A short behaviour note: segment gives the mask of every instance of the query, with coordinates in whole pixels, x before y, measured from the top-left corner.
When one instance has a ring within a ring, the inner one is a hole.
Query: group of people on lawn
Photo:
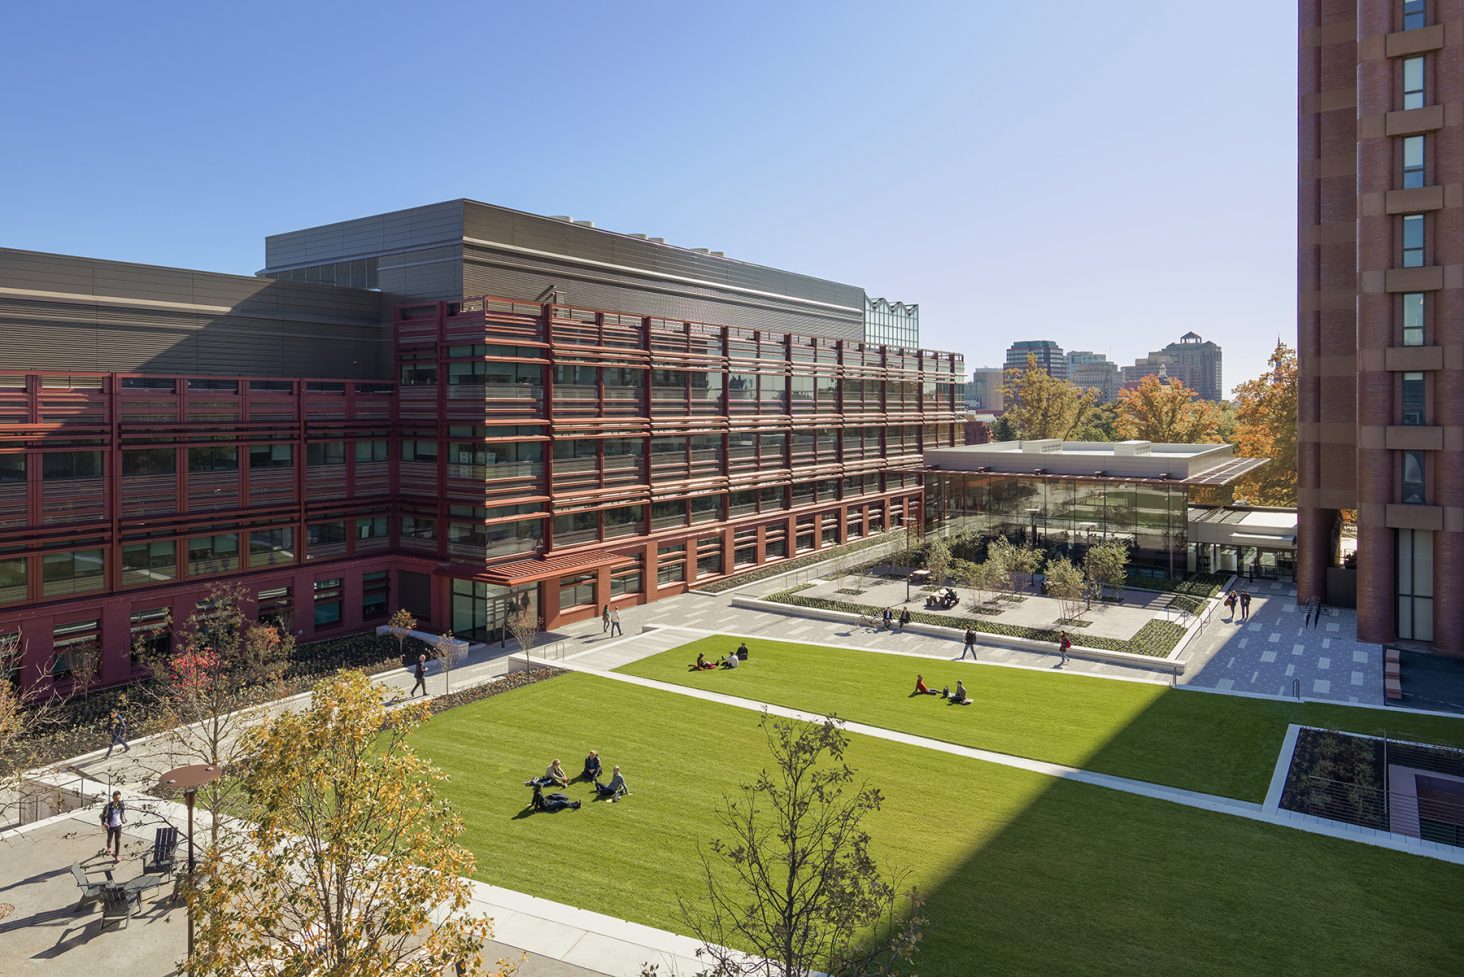
[[[531,806],[534,811],[555,812],[566,808],[577,809],[581,807],[581,801],[571,799],[562,792],[543,794],[544,789],[551,787],[567,787],[571,782],[562,765],[560,759],[556,758],[550,763],[544,775],[525,781],[525,786],[533,787]],[[574,780],[590,781],[595,787],[595,799],[614,802],[630,793],[618,764],[612,768],[612,775],[606,784],[600,781],[603,769],[597,750],[590,750],[584,762],[584,769]]]
[[[729,652],[725,659],[719,661],[707,659],[704,654],[699,652],[695,661],[691,666],[691,670],[713,670],[718,668],[731,669],[737,668],[749,658],[749,652],[745,640],[733,651]]]
[[[948,704],[961,705],[969,705],[974,703],[968,696],[963,681],[958,679],[954,692],[947,686],[938,691],[929,688],[923,678],[923,674],[917,674],[916,684],[911,696],[924,695],[938,696],[949,701]]]

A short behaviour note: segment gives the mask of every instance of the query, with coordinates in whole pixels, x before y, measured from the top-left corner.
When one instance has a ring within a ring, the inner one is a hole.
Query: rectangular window
[[[317,629],[339,625],[342,620],[342,595],[343,591],[341,578],[329,578],[314,581],[313,587],[314,603],[314,625]]]
[[[722,495],[710,495],[691,499],[691,520],[693,524],[716,521],[722,518]]]
[[[293,446],[289,444],[272,444],[270,445],[253,445],[248,448],[249,458],[249,466],[252,470],[276,468],[289,468],[293,462]]]
[[[260,589],[256,604],[259,622],[273,624],[280,628],[288,630],[293,619],[292,591],[289,586]]]
[[[1403,160],[1402,185],[1404,189],[1422,188],[1425,184],[1424,164],[1425,160],[1425,135],[1416,135],[1403,138],[1402,143]]]
[[[98,662],[100,645],[100,633],[99,620],[92,619],[59,625],[53,628],[53,654],[52,677],[57,679],[69,676],[82,679],[89,678],[95,671]]]
[[[438,457],[438,446],[436,441],[406,439],[401,442],[401,460],[405,462],[431,463],[435,464]]]
[[[157,448],[153,449],[126,450],[122,452],[122,476],[143,476],[160,475],[173,476],[176,472],[176,454],[173,448]]]
[[[357,464],[385,462],[387,458],[388,447],[386,439],[357,440],[354,447],[354,456]],[[431,460],[435,460],[435,451]]]
[[[98,451],[69,451],[42,453],[43,477],[46,481],[94,478],[99,478],[102,474],[102,453]]]
[[[1399,638],[1406,640],[1431,641],[1434,636],[1432,610],[1434,590],[1433,567],[1433,535],[1432,531],[1399,529],[1397,533],[1396,563],[1397,597],[1397,630]]]
[[[1425,504],[1425,453],[1420,451],[1403,451],[1402,456],[1402,502],[1406,504]]]
[[[225,533],[190,538],[188,542],[188,572],[190,576],[217,574],[239,569],[239,536],[235,533]]]
[[[611,593],[613,598],[642,592],[643,568],[644,557],[640,554],[636,554],[631,557],[635,562],[611,571]]]
[[[400,527],[400,534],[403,539],[430,541],[436,539],[436,520],[431,518],[416,516],[402,516]]]
[[[686,581],[686,544],[680,541],[670,544],[658,545],[658,581],[661,586]]]
[[[362,574],[362,614],[365,619],[384,617],[389,614],[389,572],[384,570]]]
[[[173,540],[125,543],[121,548],[122,586],[142,586],[170,581],[176,578],[176,547]]]
[[[361,541],[386,539],[388,532],[388,520],[386,516],[376,516],[356,519],[356,538]]]
[[[699,578],[721,574],[723,570],[722,538],[718,536],[711,536],[699,539],[696,544],[697,560],[697,574]]]
[[[1405,59],[1402,66],[1403,74],[1403,110],[1419,109],[1425,105],[1424,78],[1424,57],[1419,56]]]
[[[1402,268],[1422,267],[1425,263],[1425,215],[1418,214],[1402,216]]]
[[[250,535],[249,567],[254,568],[293,563],[295,559],[293,529],[286,527],[252,531]]]
[[[1402,7],[1402,29],[1406,31],[1425,27],[1426,0],[1403,0]]]
[[[1425,424],[1425,378],[1423,372],[1404,372],[1401,379],[1402,393],[1401,400],[1402,404],[1401,421],[1403,425],[1418,426]]]
[[[43,596],[50,597],[86,593],[104,589],[104,549],[97,548],[44,555],[42,561]]]
[[[188,469],[190,473],[238,471],[238,449],[234,447],[194,447],[188,449]]]
[[[1425,346],[1424,309],[1424,293],[1403,293],[1402,300],[1403,346]]]
[[[27,560],[23,557],[0,559],[0,605],[20,603],[27,601]]]
[[[560,578],[560,610],[588,605],[594,607],[597,603],[597,573],[591,572]]]
[[[346,525],[344,519],[307,525],[307,541],[306,556],[307,560],[331,556],[345,555]]]
[[[338,441],[312,443],[307,445],[307,468],[342,465],[345,463],[345,443]]]

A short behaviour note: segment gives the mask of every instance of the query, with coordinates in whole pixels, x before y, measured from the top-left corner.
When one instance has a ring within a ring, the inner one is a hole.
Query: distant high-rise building
[[[1123,386],[1128,387],[1136,386],[1146,375],[1156,374],[1169,379],[1176,379],[1197,392],[1202,399],[1217,401],[1224,398],[1224,388],[1222,378],[1222,349],[1217,343],[1205,340],[1192,330],[1183,335],[1179,340],[1136,360],[1134,364],[1123,368]]]
[[[986,412],[998,413],[1004,410],[1004,401],[1002,390],[1004,379],[1004,370],[999,367],[973,369],[970,381],[966,388],[966,405],[971,409]]]
[[[1008,348],[1005,361],[1005,369],[1026,369],[1029,355],[1035,356],[1037,367],[1057,379],[1067,379],[1067,364],[1063,349],[1056,342],[1047,340],[1024,340],[1015,342]]]
[[[1101,403],[1115,400],[1121,384],[1120,370],[1117,364],[1109,360],[1106,355],[1088,351],[1070,351],[1065,356],[1069,380],[1081,388],[1092,388],[1098,390]]]
[[[919,348],[919,305],[900,302],[891,302],[884,298],[870,298],[866,296],[864,322],[864,342],[910,349]]]

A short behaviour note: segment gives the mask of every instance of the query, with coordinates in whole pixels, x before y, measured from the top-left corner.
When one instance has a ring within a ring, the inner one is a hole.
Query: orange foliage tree
[[[1219,403],[1199,399],[1198,392],[1174,378],[1162,383],[1156,374],[1144,376],[1137,388],[1127,388],[1120,391],[1117,410],[1116,430],[1120,438],[1166,443],[1203,443],[1217,441],[1223,420],[1223,410]]]
[[[1237,498],[1256,504],[1294,507],[1297,503],[1297,351],[1279,342],[1268,360],[1268,371],[1235,387],[1236,447],[1241,456],[1269,458],[1271,463],[1244,477],[1237,487]]]

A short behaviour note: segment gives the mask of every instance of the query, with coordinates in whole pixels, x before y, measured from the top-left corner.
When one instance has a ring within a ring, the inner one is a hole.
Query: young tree
[[[404,644],[409,632],[416,629],[419,622],[409,610],[402,608],[394,612],[388,620],[387,625],[390,632],[397,641],[399,648],[399,655],[405,662],[405,653]]]
[[[1032,582],[1037,573],[1042,572],[1044,559],[1043,551],[1030,543],[1011,549],[1011,564],[1021,581],[1021,587],[1024,591]]]
[[[245,757],[243,732],[262,718],[267,703],[281,696],[284,672],[294,645],[294,637],[269,625],[255,623],[245,614],[246,591],[236,583],[211,583],[206,597],[175,634],[175,650],[170,656],[149,661],[155,681],[151,687],[170,729],[167,750],[153,761],[162,765],[155,774],[183,764],[209,764],[228,770]],[[199,806],[214,816],[226,810],[238,784],[237,778],[225,776],[214,780],[197,793]],[[217,844],[223,818],[210,816],[211,844]]]
[[[726,801],[719,819],[726,836],[712,840],[703,856],[707,905],[693,908],[682,902],[682,916],[702,945],[697,955],[710,961],[715,976],[805,977],[815,972],[845,975],[894,974],[907,967],[919,943],[925,919],[917,892],[901,893],[899,876],[883,876],[873,857],[863,818],[882,807],[882,794],[866,784],[855,786],[855,772],[844,762],[848,738],[833,717],[817,724],[774,720],[764,714],[761,722],[774,763]],[[750,950],[755,957],[727,949],[730,944]]]
[[[926,545],[925,556],[925,568],[930,571],[932,584],[939,586],[944,583],[950,571],[952,559],[949,546],[943,539],[935,538]]]
[[[452,630],[442,633],[433,643],[434,655],[443,665],[445,678],[445,691],[450,691],[450,675],[452,668],[466,657],[468,648],[467,642],[454,638]]]
[[[969,584],[977,593],[977,600],[984,603],[989,600],[992,594],[1008,586],[1012,578],[1005,568],[989,560],[974,566]]]
[[[952,560],[950,571],[950,577],[957,586],[965,587],[975,592],[977,602],[983,601],[982,586],[982,576],[980,572],[980,565],[964,559],[957,558]]]
[[[1085,588],[1085,580],[1081,571],[1069,560],[1060,558],[1047,561],[1045,573],[1045,583],[1047,595],[1059,601],[1062,623],[1071,623],[1083,610]]]
[[[278,715],[249,734],[251,761],[240,778],[258,816],[239,843],[210,853],[190,897],[201,921],[201,937],[191,973],[201,975],[338,974],[356,977],[435,977],[454,964],[476,967],[492,927],[488,918],[469,913],[475,857],[457,842],[464,824],[436,791],[445,774],[413,751],[407,739],[431,714],[425,701],[387,710],[375,685],[359,671],[346,671],[318,683],[308,710]]]
[[[1162,383],[1157,375],[1151,374],[1142,378],[1138,387],[1120,390],[1117,405],[1116,432],[1121,439],[1171,443],[1208,443],[1216,441],[1224,419],[1223,410],[1218,403],[1199,399],[1198,392],[1186,386],[1176,378]]]
[[[1257,378],[1243,382],[1235,388],[1235,440],[1237,453],[1243,456],[1270,458],[1268,464],[1243,477],[1237,488],[1237,498],[1260,505],[1293,506],[1297,505],[1297,351],[1279,342],[1268,361],[1268,371]]]
[[[998,575],[1003,582],[999,589],[1004,589],[1014,595],[1018,588],[1019,569],[1016,548],[1005,536],[995,536],[987,543],[987,557],[984,565],[991,566],[994,578]]]
[[[1054,378],[1038,366],[1035,355],[1029,354],[1025,369],[1006,370],[1003,392],[1007,407],[1001,419],[1016,437],[1022,439],[1071,439],[1075,432],[1085,427],[1096,406],[1098,394],[1094,389],[1083,390],[1067,380]]]
[[[527,664],[530,651],[538,640],[542,624],[541,620],[525,610],[513,615],[508,624],[508,628],[524,655]]]
[[[1121,542],[1111,541],[1091,546],[1084,559],[1084,572],[1091,585],[1096,586],[1099,601],[1103,596],[1105,587],[1112,588],[1117,594],[1125,584],[1129,553],[1127,546]]]

